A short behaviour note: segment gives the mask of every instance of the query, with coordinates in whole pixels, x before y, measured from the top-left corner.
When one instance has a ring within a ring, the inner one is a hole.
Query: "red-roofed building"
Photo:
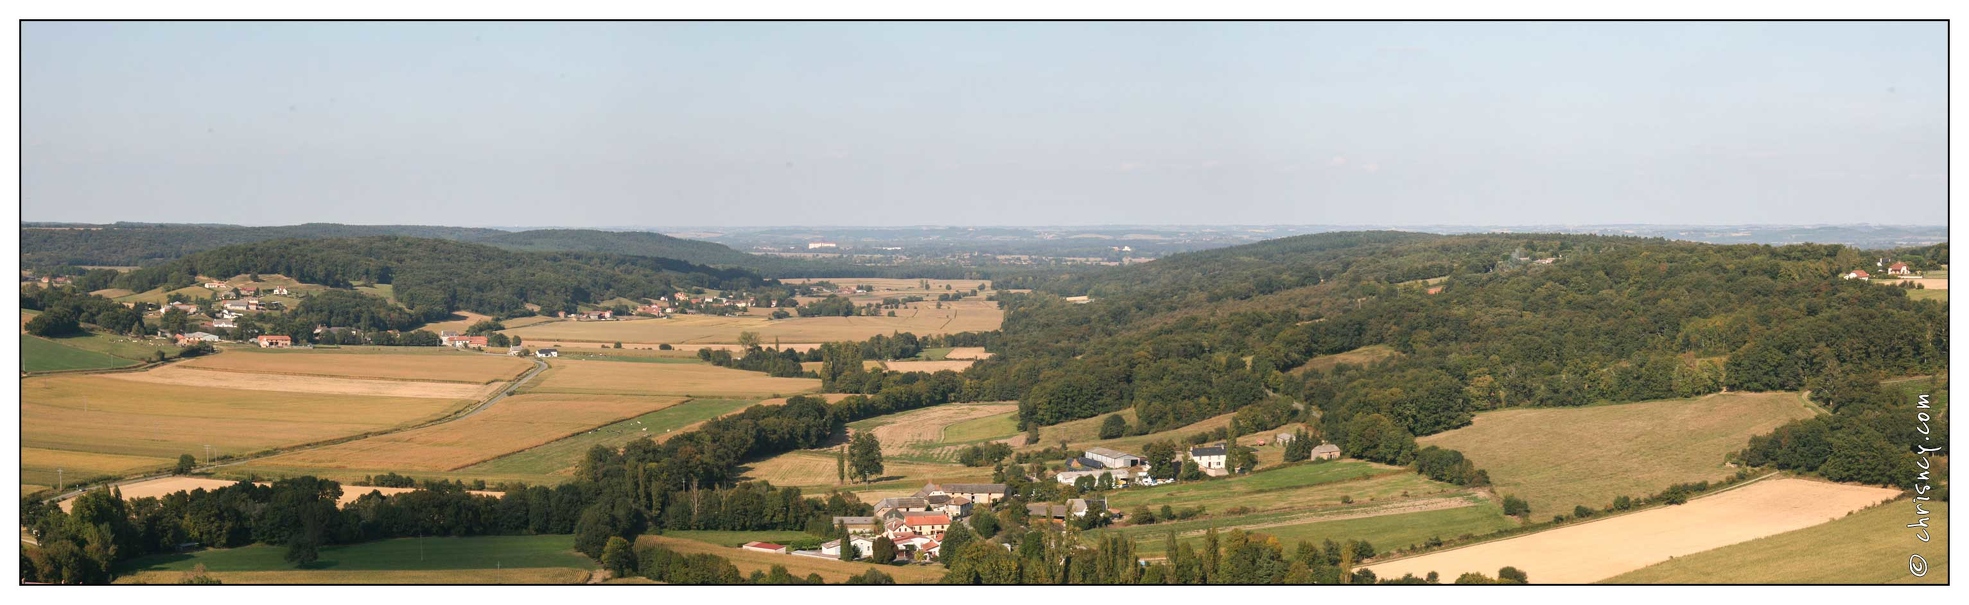
[[[1892,275],[1910,275],[1914,273],[1904,262],[1896,262],[1887,268],[1887,274]]]
[[[938,538],[951,526],[951,519],[949,515],[942,513],[904,513],[896,524],[891,534],[902,531]]]
[[[1871,277],[1869,273],[1863,270],[1855,270],[1841,276],[1845,279],[1856,279],[1867,280]]]
[[[256,338],[256,343],[263,348],[288,348],[292,346],[293,340],[291,336],[285,335],[261,335]]]

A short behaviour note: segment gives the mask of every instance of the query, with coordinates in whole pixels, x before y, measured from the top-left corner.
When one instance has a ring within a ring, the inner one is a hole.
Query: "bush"
[[[1503,511],[1507,516],[1528,517],[1531,511],[1527,502],[1520,498],[1510,495],[1504,497],[1502,504]]]
[[[1128,431],[1127,421],[1118,414],[1111,414],[1103,420],[1099,430],[1099,437],[1102,439],[1112,439],[1122,437],[1126,435]]]

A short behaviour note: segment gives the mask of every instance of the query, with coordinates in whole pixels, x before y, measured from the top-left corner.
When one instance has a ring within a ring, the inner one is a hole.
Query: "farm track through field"
[[[537,359],[530,359],[536,366],[506,386],[496,390],[493,395],[481,403],[448,416],[420,424],[314,442],[287,447],[270,449],[220,463],[196,468],[195,471],[208,471],[247,463],[278,455],[311,450],[373,437],[429,427],[457,421],[473,416],[495,404],[547,369],[548,365]],[[59,501],[73,498],[90,489],[126,484],[169,476],[168,472],[124,478],[104,484],[75,489],[54,496],[50,501]]]

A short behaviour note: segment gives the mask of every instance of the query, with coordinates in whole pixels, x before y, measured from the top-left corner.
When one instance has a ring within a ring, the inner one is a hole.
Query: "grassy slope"
[[[1928,502],[1931,543],[1921,543],[1905,525],[1916,520],[1912,501],[1900,500],[1882,506],[1866,509],[1832,522],[1677,558],[1611,578],[1602,583],[1617,584],[1681,584],[1724,583],[1737,584],[1906,583],[1947,584],[1947,503]],[[1930,566],[1926,576],[1917,579],[1908,572],[1909,555],[1921,554]]]
[[[44,338],[23,334],[21,339],[22,371],[33,372],[84,369],[105,369],[136,365],[137,361],[111,356],[103,353],[75,348]]]
[[[1497,493],[1522,496],[1531,504],[1534,515],[1542,518],[1572,510],[1577,504],[1600,509],[1620,495],[1639,497],[1653,494],[1675,483],[1722,479],[1736,471],[1723,464],[1730,453],[1743,449],[1751,436],[1766,433],[1784,422],[1812,415],[1797,393],[1729,393],[1684,400],[1668,400],[1577,408],[1513,409],[1479,414],[1474,425],[1418,439],[1419,443],[1459,450],[1488,472]]]
[[[669,531],[662,534],[667,537],[694,540],[723,546],[736,547],[751,541],[762,541],[778,543],[783,545],[793,541],[816,537],[803,531],[791,530],[741,531],[704,531]]]

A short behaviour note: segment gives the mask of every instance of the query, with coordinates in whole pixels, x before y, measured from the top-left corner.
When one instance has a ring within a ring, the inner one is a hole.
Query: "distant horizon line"
[[[20,226],[115,226],[121,224],[140,226],[189,226],[257,228],[333,225],[370,227],[413,226],[517,231],[540,230],[584,230],[626,232],[648,232],[731,229],[765,230],[770,229],[1078,229],[1269,228],[1403,229],[1456,228],[1462,229],[1555,228],[1683,227],[1706,228],[1756,227],[1809,228],[1868,228],[1947,229],[1947,224],[1805,223],[1532,223],[1506,224],[1333,224],[1311,223],[1141,223],[984,225],[944,224],[890,225],[835,224],[831,225],[683,225],[661,226],[635,225],[583,226],[563,225],[462,225],[427,223],[352,223],[317,221],[283,224],[257,224],[186,222],[122,221],[102,223],[71,221],[23,221]]]

